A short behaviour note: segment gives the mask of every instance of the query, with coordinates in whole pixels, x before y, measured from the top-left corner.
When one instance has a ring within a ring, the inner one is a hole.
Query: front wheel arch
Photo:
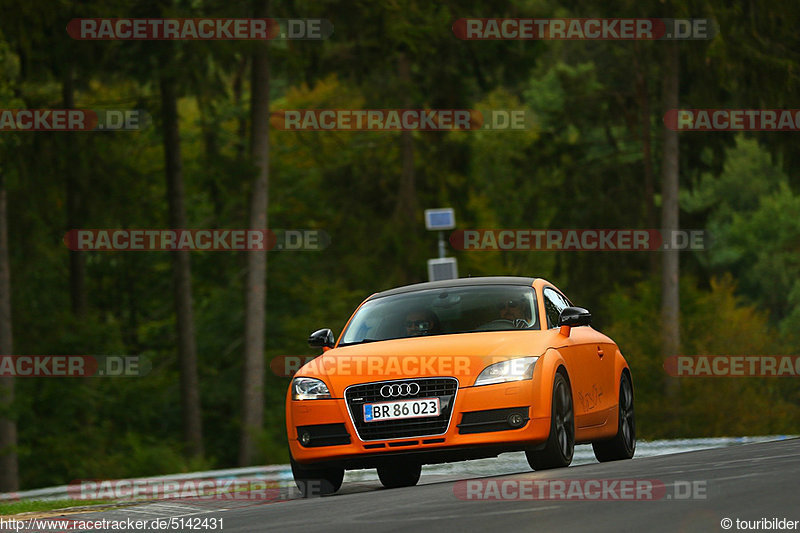
[[[572,393],[572,387],[569,370],[566,361],[558,349],[550,347],[539,358],[534,369],[533,379],[535,386],[531,402],[531,418],[538,418],[549,417],[552,409],[553,385],[556,374],[559,373],[566,379]]]
[[[554,374],[551,394],[552,398],[550,406],[550,427],[547,439],[543,446],[526,449],[526,456],[530,466],[535,470],[542,470],[569,466],[574,456],[575,434],[574,402],[571,386],[566,369],[559,368]]]

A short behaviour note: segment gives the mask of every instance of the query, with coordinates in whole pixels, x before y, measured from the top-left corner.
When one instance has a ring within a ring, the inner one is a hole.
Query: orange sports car
[[[294,375],[286,397],[286,419],[292,469],[296,484],[305,495],[333,493],[340,488],[345,469],[376,468],[382,484],[388,488],[416,485],[422,465],[490,457],[509,451],[525,451],[530,466],[536,470],[570,465],[575,444],[590,443],[599,462],[632,458],[636,444],[632,378],[629,366],[614,341],[590,327],[591,315],[586,309],[575,307],[561,291],[544,279],[517,277],[484,277],[424,283],[397,288],[372,295],[357,308],[337,341],[329,328],[316,331],[309,338],[310,346],[323,348],[323,354],[306,364]]]

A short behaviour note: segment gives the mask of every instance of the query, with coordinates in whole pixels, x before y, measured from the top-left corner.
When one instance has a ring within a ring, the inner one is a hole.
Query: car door
[[[584,404],[585,413],[583,423],[580,427],[588,427],[601,425],[605,423],[616,407],[617,403],[618,384],[614,377],[616,345],[607,337],[590,326],[574,328],[570,336],[575,335],[575,342],[581,345],[581,352],[584,358],[582,362],[588,375],[584,381],[586,388],[578,391],[577,401]]]
[[[607,343],[605,338],[589,326],[574,328],[571,333],[578,348],[581,357],[580,366],[577,372],[580,376],[580,386],[575,393],[575,403],[581,405],[584,413],[577,427],[589,427],[602,425],[607,421],[609,414],[609,408],[616,405],[616,388],[613,383],[614,360],[615,350],[614,346]]]
[[[580,428],[601,425],[606,422],[608,405],[615,403],[614,389],[609,386],[613,376],[613,352],[601,340],[605,338],[589,326],[572,327],[566,348],[561,351],[569,366],[570,378],[572,385],[576,427]],[[558,327],[558,314],[565,308],[573,305],[561,292],[547,286],[544,291],[545,305],[548,322],[548,327]]]
[[[562,345],[558,349],[567,364],[572,393],[576,427],[581,427],[585,424],[584,419],[587,411],[584,402],[578,402],[579,395],[588,388],[591,375],[585,367],[586,347],[580,340],[581,336],[572,334],[582,328],[572,328],[570,336],[563,338]],[[572,304],[558,291],[551,287],[544,287],[543,296],[548,329],[557,329],[559,317],[562,310]]]

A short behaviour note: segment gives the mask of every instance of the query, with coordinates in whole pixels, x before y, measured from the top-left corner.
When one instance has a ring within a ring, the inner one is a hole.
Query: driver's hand
[[[513,323],[515,328],[520,329],[524,329],[529,327],[529,324],[524,319],[518,318],[516,319],[515,319]]]

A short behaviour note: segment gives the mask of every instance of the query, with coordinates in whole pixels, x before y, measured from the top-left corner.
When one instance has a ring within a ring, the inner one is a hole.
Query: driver
[[[419,336],[433,334],[439,332],[439,321],[435,314],[429,310],[412,310],[406,316],[405,321],[406,335],[410,337],[415,336]]]
[[[524,308],[524,302],[519,299],[508,299],[498,304],[500,319],[515,322],[519,319],[525,321],[527,325],[528,318]]]

